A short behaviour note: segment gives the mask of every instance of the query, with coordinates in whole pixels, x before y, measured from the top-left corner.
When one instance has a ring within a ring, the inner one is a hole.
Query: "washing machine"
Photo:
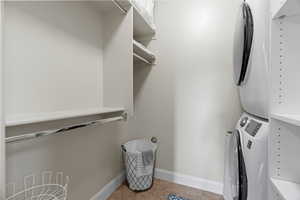
[[[235,82],[239,89],[241,104],[245,112],[238,122],[234,131],[226,137],[225,173],[224,182],[224,196],[225,200],[267,200],[267,195],[268,175],[267,171],[268,153],[268,145],[267,141],[269,126],[267,121],[269,114],[269,72],[269,63],[268,65],[269,56],[268,52],[269,46],[269,0],[241,0],[238,12],[234,42],[234,76]]]
[[[270,11],[269,0],[249,0],[245,1],[241,0],[237,18],[234,40],[234,76],[235,82],[238,87],[242,106],[245,111],[254,115],[267,119],[269,111],[269,101],[268,96],[269,78],[268,76],[269,66],[268,62],[269,58],[269,15]]]
[[[236,125],[236,129],[227,135],[226,150],[224,186],[224,196],[225,200],[267,200],[267,188],[268,172],[267,161],[268,163],[267,154],[267,146],[269,127],[269,123],[262,118],[258,118],[250,114],[244,113]]]

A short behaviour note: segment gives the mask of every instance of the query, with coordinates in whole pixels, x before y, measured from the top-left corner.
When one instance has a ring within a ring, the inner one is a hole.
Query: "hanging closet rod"
[[[123,14],[127,14],[127,10],[123,8],[120,4],[120,2],[119,4],[116,0],[112,0],[112,1],[116,7],[120,9],[120,10]]]
[[[68,131],[72,130],[89,126],[97,124],[104,124],[117,121],[126,121],[127,119],[127,113],[125,112],[120,115],[122,116],[108,118],[104,119],[96,120],[72,125],[57,129],[52,129],[38,132],[30,133],[22,135],[7,137],[5,140],[6,143],[13,143],[22,141],[27,140],[29,140],[46,136],[54,135],[63,134]]]

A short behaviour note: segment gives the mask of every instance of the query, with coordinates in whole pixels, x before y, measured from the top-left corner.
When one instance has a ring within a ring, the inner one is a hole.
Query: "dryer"
[[[235,130],[227,136],[225,163],[224,192],[224,196],[225,200],[267,200],[267,182],[268,178],[267,157],[267,140],[269,129],[269,123],[263,119],[244,113],[237,124]]]
[[[240,6],[237,18],[235,35],[234,40],[234,76],[235,82],[239,89],[240,97],[242,106],[245,111],[254,115],[267,119],[269,107],[268,98],[268,63],[269,55],[268,51],[269,41],[269,0],[248,0],[246,1],[241,1],[241,6]]]

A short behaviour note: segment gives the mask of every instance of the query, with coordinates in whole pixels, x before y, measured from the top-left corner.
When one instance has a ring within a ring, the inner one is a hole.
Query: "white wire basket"
[[[69,180],[69,176],[64,176],[62,172],[56,173],[47,171],[40,174],[27,176],[24,179],[23,187],[20,191],[16,191],[16,184],[8,184],[6,191],[7,196],[6,200],[67,200],[67,191]]]

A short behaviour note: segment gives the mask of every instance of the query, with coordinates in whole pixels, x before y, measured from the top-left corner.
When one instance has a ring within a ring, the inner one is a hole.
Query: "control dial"
[[[247,124],[248,120],[248,117],[243,117],[245,118],[241,119],[240,124],[241,127],[243,127]]]

